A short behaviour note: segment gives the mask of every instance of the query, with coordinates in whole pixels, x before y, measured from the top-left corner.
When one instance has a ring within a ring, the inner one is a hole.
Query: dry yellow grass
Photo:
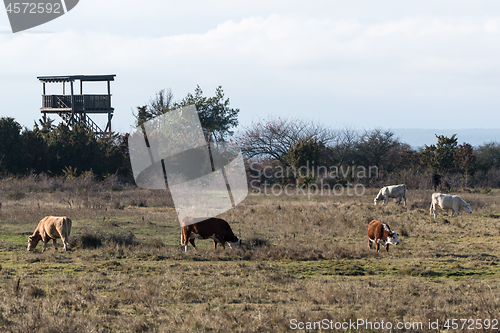
[[[365,196],[353,197],[327,195],[308,198],[303,196],[249,196],[241,205],[222,215],[244,242],[242,249],[213,251],[211,241],[200,241],[198,253],[191,248],[185,254],[179,243],[180,228],[169,200],[163,193],[125,187],[118,189],[89,183],[86,189],[60,187],[56,189],[20,186],[4,181],[0,185],[0,201],[4,202],[0,214],[0,332],[282,332],[291,330],[291,321],[316,322],[324,319],[339,322],[360,319],[425,323],[422,332],[431,332],[426,325],[431,321],[458,318],[500,319],[500,263],[500,205],[499,192],[459,194],[472,205],[473,214],[450,218],[440,211],[436,220],[429,215],[430,191],[408,191],[408,206],[372,206],[376,189],[368,190]],[[67,252],[55,251],[50,243],[45,253],[26,251],[27,238],[43,215],[64,215],[73,219],[73,247]],[[391,247],[390,253],[370,251],[367,245],[366,226],[373,218],[385,221],[400,235],[401,245]],[[82,237],[86,235],[101,237],[101,246],[86,249]],[[132,245],[119,245],[130,233],[134,235]],[[15,190],[24,195],[11,195]]]

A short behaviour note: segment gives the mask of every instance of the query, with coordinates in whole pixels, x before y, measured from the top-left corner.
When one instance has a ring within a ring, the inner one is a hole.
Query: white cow
[[[404,204],[406,207],[406,185],[402,184],[398,185],[386,186],[381,189],[380,190],[374,200],[374,205],[377,205],[378,202],[384,200],[386,205],[388,204],[388,199],[391,198],[398,198],[398,204],[400,204],[402,199],[404,199]]]
[[[472,213],[470,204],[465,202],[462,198],[456,195],[448,195],[440,193],[433,193],[430,208],[430,214],[436,218],[436,207],[438,204],[440,208],[446,210],[452,210],[450,217],[453,216],[454,211],[457,216],[460,216],[459,211],[463,210],[469,213]]]

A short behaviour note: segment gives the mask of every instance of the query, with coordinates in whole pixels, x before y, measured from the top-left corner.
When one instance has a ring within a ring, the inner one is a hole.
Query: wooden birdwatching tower
[[[43,114],[44,122],[48,114],[54,113],[59,115],[68,126],[72,127],[77,124],[98,135],[100,135],[111,132],[111,120],[113,116],[114,109],[111,105],[110,81],[114,81],[115,73],[108,75],[79,75],[57,76],[41,76],[37,77],[43,85],[42,106],[40,109]],[[94,82],[99,81],[107,82],[107,94],[83,94],[83,82]],[[62,95],[46,95],[46,83],[62,83]],[[98,114],[107,114],[107,125],[103,131],[89,116]],[[74,87],[74,82],[79,80],[79,94],[75,94]],[[69,83],[70,89],[70,94],[66,94],[66,83]]]

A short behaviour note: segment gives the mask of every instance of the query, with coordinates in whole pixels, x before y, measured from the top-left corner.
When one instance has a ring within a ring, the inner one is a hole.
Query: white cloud
[[[117,74],[116,83],[124,91],[116,92],[115,107],[128,110],[146,101],[155,91],[164,87],[172,87],[177,97],[181,97],[186,88],[192,91],[196,83],[214,86],[226,82],[236,98],[247,103],[246,107],[249,112],[269,112],[271,105],[255,111],[260,102],[256,99],[255,94],[267,102],[274,101],[289,112],[301,112],[301,107],[314,99],[320,108],[331,108],[331,100],[336,98],[353,99],[353,104],[344,101],[345,109],[368,107],[369,101],[357,107],[355,99],[372,100],[372,107],[383,110],[395,100],[432,98],[434,105],[448,103],[450,98],[473,101],[487,99],[495,103],[499,101],[495,90],[499,85],[489,77],[500,70],[500,17],[457,17],[422,15],[368,23],[354,17],[334,18],[294,14],[272,14],[267,16],[255,16],[237,20],[227,20],[201,33],[166,34],[158,37],[139,37],[123,34],[75,30],[46,34],[0,34],[0,62],[7,65],[0,68],[3,88],[8,85],[9,78],[21,76],[36,80],[36,75],[69,74]],[[151,6],[160,5],[157,0],[136,11],[130,8],[119,14],[128,19],[151,11]],[[111,2],[106,5],[110,11],[119,2]],[[246,106],[234,105],[243,111]],[[374,120],[370,113],[366,118]],[[3,102],[10,97],[2,97]]]
[[[169,67],[169,63],[183,62],[190,65],[203,66],[214,64],[233,66],[248,65],[257,67],[278,69],[314,65],[318,62],[332,64],[324,70],[331,70],[339,61],[349,63],[354,59],[408,59],[415,55],[440,59],[445,63],[449,57],[461,57],[471,61],[487,58],[496,59],[500,48],[496,34],[484,33],[494,31],[499,19],[478,20],[439,18],[408,18],[377,24],[363,24],[355,19],[339,20],[315,19],[274,14],[266,18],[258,17],[246,18],[239,22],[229,20],[202,34],[182,34],[158,38],[130,37],[103,33],[66,31],[61,33],[2,35],[0,41],[3,51],[2,60],[20,65],[2,69],[9,72],[40,70],[40,64],[52,68],[68,69],[76,65],[80,67],[101,69],[113,67],[118,70],[145,69],[158,69],[158,65]],[[462,63],[456,63],[458,71]]]
[[[484,22],[483,25],[484,30],[488,32],[495,33],[500,33],[500,19],[496,18],[497,19],[489,19]]]

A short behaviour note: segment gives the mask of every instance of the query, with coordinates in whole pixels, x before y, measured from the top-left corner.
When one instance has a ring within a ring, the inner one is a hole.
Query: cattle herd
[[[232,231],[229,225],[225,220],[218,218],[204,218],[184,217],[181,221],[181,243],[187,252],[188,246],[188,241],[196,250],[195,239],[212,239],[214,243],[214,250],[219,242],[225,250],[225,243],[228,243],[232,249],[241,245],[241,239],[237,238]],[[40,221],[35,231],[28,239],[28,251],[33,250],[41,239],[43,243],[42,253],[44,252],[47,242],[52,238],[55,249],[57,249],[56,239],[61,238],[63,243],[64,249],[66,251],[72,223],[68,217],[47,216]],[[368,225],[368,245],[371,250],[373,242],[375,243],[377,252],[380,252],[380,245],[385,246],[388,253],[389,251],[389,245],[399,245],[399,239],[397,233],[391,230],[389,226],[385,223],[377,220],[372,220]],[[460,211],[472,212],[470,204],[466,202],[457,195],[448,195],[440,193],[433,193],[431,199],[430,214],[436,218],[436,205],[445,210],[451,210],[451,216],[455,213],[458,217]],[[383,187],[378,193],[374,200],[375,206],[382,200],[387,206],[389,198],[394,198],[398,199],[398,205],[403,201],[406,206],[406,185],[402,184]]]
[[[368,241],[370,250],[373,243],[376,243],[377,252],[379,252],[380,244],[386,247],[386,251],[389,252],[389,244],[397,245],[399,243],[398,236],[395,232],[391,231],[389,227],[386,223],[374,220],[368,224]],[[472,213],[470,204],[465,202],[463,199],[456,195],[448,195],[440,193],[433,193],[431,198],[430,213],[432,215],[436,218],[436,206],[438,206],[444,210],[452,210],[451,215],[452,217],[454,212],[457,216],[460,216],[459,211],[464,211]],[[403,199],[406,206],[406,185],[402,184],[383,187],[379,192],[374,200],[375,206],[380,201],[385,201],[386,205],[388,202],[389,198],[397,198],[399,205]]]

